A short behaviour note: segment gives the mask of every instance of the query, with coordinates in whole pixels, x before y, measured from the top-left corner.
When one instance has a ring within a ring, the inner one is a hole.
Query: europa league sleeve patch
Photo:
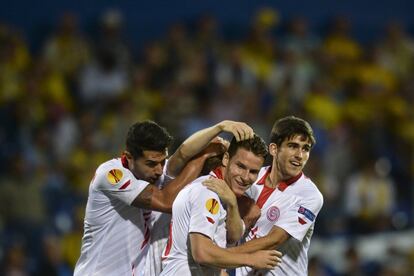
[[[113,185],[115,185],[120,182],[123,176],[123,172],[121,170],[117,169],[111,169],[107,174],[107,178],[109,182]]]
[[[316,216],[310,210],[302,206],[300,206],[298,210],[298,214],[299,213],[303,215],[308,219],[313,222],[314,221]]]
[[[205,206],[208,212],[209,212],[214,215],[218,213],[220,205],[218,201],[216,199],[212,198],[211,198],[206,201]]]

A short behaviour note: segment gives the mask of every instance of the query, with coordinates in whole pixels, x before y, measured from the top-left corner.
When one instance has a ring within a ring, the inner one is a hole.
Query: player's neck
[[[270,188],[276,188],[278,184],[278,179],[276,171],[273,167],[271,170],[271,171],[266,178],[265,183],[266,186]]]

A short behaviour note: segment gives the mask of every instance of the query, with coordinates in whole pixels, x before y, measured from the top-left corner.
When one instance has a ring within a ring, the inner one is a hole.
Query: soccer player
[[[230,121],[224,121],[209,128],[198,131],[187,139],[167,161],[168,147],[172,139],[166,130],[150,120],[134,124],[130,127],[126,140],[126,148],[122,157],[110,160],[99,166],[89,186],[89,193],[84,222],[84,235],[82,241],[81,255],[76,265],[74,275],[78,276],[91,275],[142,275],[144,271],[145,256],[147,251],[150,234],[149,227],[151,210],[166,212],[171,212],[172,203],[179,190],[198,176],[200,172],[205,159],[223,152],[221,148],[207,146],[213,138],[223,131],[231,133],[239,140],[248,139],[254,136],[253,130],[247,124]],[[158,184],[178,174],[179,176],[161,189]],[[189,161],[198,154],[198,158]]]
[[[230,248],[236,253],[247,253],[265,249],[279,249],[283,254],[282,261],[280,265],[272,269],[256,271],[248,267],[244,267],[236,269],[236,275],[307,275],[308,258],[307,253],[313,232],[316,217],[323,205],[323,197],[313,182],[301,172],[309,159],[311,147],[316,143],[311,125],[302,119],[290,115],[275,122],[271,132],[269,152],[273,158],[271,166],[262,168],[259,174],[258,179],[246,193],[256,200],[256,204],[261,208],[261,216],[246,237],[247,242],[238,247]],[[220,183],[206,183],[211,190],[220,193]]]
[[[248,266],[256,268],[271,268],[278,264],[280,255],[276,250],[260,251],[249,254],[231,253],[226,249],[227,241],[231,242],[240,239],[243,233],[243,227],[237,205],[236,197],[242,196],[256,179],[267,154],[266,145],[260,137],[254,135],[254,138],[239,142],[233,139],[228,150],[223,157],[221,166],[213,171],[209,175],[200,177],[179,192],[173,204],[172,219],[170,229],[170,238],[164,252],[165,266],[161,275],[178,275],[182,276],[193,275],[220,275],[222,268],[233,268],[243,266]],[[221,182],[224,196],[220,200],[217,194],[207,189],[202,183],[211,181],[211,178]]]

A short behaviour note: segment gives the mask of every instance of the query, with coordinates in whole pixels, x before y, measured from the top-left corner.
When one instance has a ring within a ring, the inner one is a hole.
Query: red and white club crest
[[[268,209],[267,214],[267,219],[273,222],[277,221],[280,215],[280,211],[278,207],[274,206],[272,206]]]

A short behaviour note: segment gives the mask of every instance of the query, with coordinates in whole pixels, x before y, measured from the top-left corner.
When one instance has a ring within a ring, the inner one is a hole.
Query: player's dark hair
[[[315,145],[316,142],[313,131],[309,123],[302,119],[294,116],[288,116],[277,120],[273,126],[270,137],[270,143],[274,143],[279,147],[286,139],[290,139],[296,135],[301,135],[306,138],[311,142],[311,146]]]
[[[148,121],[138,122],[134,124],[129,128],[126,140],[126,150],[130,152],[133,158],[136,159],[142,156],[144,150],[157,151],[162,152],[166,150],[170,145],[173,139],[166,129],[160,126],[156,123],[152,121],[146,120]]]
[[[233,138],[228,149],[229,156],[230,158],[235,155],[237,151],[239,148],[243,148],[253,153],[258,156],[262,156],[265,160],[268,153],[268,152],[266,144],[262,138],[256,135],[254,135],[254,137],[248,140],[245,140],[237,142],[237,141],[233,136]]]

